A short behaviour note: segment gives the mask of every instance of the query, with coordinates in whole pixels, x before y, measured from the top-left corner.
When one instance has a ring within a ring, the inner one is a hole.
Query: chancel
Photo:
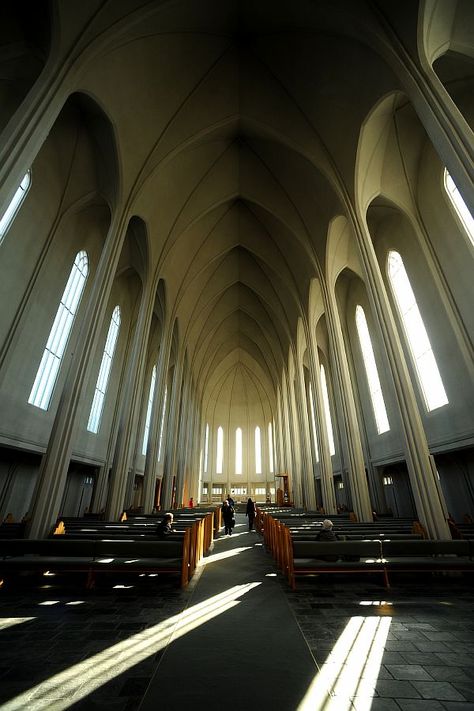
[[[433,709],[471,708],[474,629],[467,621],[474,602],[470,587],[474,554],[474,362],[473,353],[474,161],[474,3],[470,0],[121,0],[30,0],[0,5],[0,634],[3,638],[0,703],[10,709],[114,708],[222,708],[225,690],[231,688],[234,705],[258,708],[404,711],[410,699]],[[332,555],[315,540],[325,518],[333,522],[336,538]],[[226,499],[235,510],[235,536],[224,538],[221,507]],[[168,513],[174,514],[173,532],[157,541],[156,525]],[[254,531],[244,517],[250,497],[257,507]]]

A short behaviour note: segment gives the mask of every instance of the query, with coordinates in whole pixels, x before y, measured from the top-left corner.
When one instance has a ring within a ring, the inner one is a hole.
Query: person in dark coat
[[[338,537],[333,530],[333,524],[331,520],[325,519],[322,524],[322,529],[318,533],[315,540],[322,541],[337,541]]]
[[[156,533],[159,538],[165,538],[169,535],[176,532],[172,527],[173,521],[173,514],[168,512],[164,516],[161,522],[157,525]]]
[[[234,516],[235,512],[234,507],[230,505],[227,499],[223,502],[222,509],[222,514],[224,522],[225,534],[232,535],[232,529],[235,524],[235,520]]]
[[[331,520],[325,519],[322,524],[322,528],[318,533],[315,540],[324,542],[333,541],[337,541],[338,537],[333,530],[333,524]],[[339,557],[338,555],[333,556],[329,555],[327,556],[320,556],[320,559],[325,560],[329,562],[333,562],[337,561]]]
[[[246,516],[248,516],[248,520],[249,532],[253,529],[253,526],[256,513],[256,508],[255,504],[252,500],[251,498],[248,498],[246,510]]]

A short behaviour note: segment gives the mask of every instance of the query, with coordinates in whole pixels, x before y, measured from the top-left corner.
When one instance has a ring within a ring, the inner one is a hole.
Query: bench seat
[[[127,572],[166,573],[179,575],[182,587],[190,580],[190,537],[188,533],[178,540],[156,540],[152,541],[114,540],[68,539],[61,537],[50,539],[22,539],[0,542],[0,574],[11,572],[58,572],[62,571],[87,573],[87,587],[93,587],[95,573]]]
[[[464,540],[447,541],[425,540],[404,540],[340,541],[330,542],[293,540],[287,533],[287,553],[286,564],[290,585],[295,588],[295,576],[323,573],[344,573],[377,572],[383,575],[386,587],[390,587],[389,578],[390,573],[408,573],[421,572],[425,573],[444,572],[474,572],[474,545],[472,541]]]

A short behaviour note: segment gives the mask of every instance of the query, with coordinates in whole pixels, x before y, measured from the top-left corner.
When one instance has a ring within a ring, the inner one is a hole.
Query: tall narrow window
[[[216,466],[216,474],[222,474],[223,466],[224,443],[223,438],[223,428],[220,426],[217,431],[217,443]]]
[[[240,475],[242,472],[242,429],[237,427],[236,431],[235,450],[235,473]]]
[[[143,441],[142,448],[142,454],[146,455],[147,446],[148,442],[152,409],[155,386],[156,378],[156,366],[153,367],[149,391],[147,410],[145,424]]]
[[[47,411],[58,375],[62,359],[79,305],[88,273],[88,258],[85,251],[80,251],[76,256],[51,329],[28,401],[31,404]]]
[[[317,434],[315,416],[315,412],[313,396],[312,387],[311,383],[309,383],[309,397],[310,403],[311,417],[313,440],[314,444],[315,458],[316,462],[319,462],[319,450]]]
[[[107,388],[115,349],[119,331],[121,318],[120,312],[120,308],[117,304],[112,314],[98,377],[88,423],[87,430],[93,433],[97,433],[99,429],[102,414],[105,400],[105,396]]]
[[[165,418],[166,411],[167,397],[168,389],[166,385],[165,390],[161,418],[159,438],[158,461],[161,461],[162,455],[162,450],[163,438]]]
[[[261,432],[260,427],[257,426],[255,429],[255,460],[256,474],[261,474],[262,472],[261,444]]]
[[[458,217],[461,222],[464,229],[470,240],[472,245],[474,246],[474,220],[457,187],[447,170],[445,168],[444,173],[444,185],[447,193]]]
[[[21,205],[25,198],[31,183],[31,171],[28,171],[25,175],[6,210],[0,219],[0,243],[2,242],[4,237],[13,221]]]
[[[321,373],[321,377],[322,393],[327,429],[328,440],[330,453],[332,457],[335,453],[335,448],[331,415],[329,401],[329,397],[326,378],[325,369],[321,363],[320,369]]]
[[[206,424],[205,433],[204,457],[204,473],[207,473],[208,469],[208,463],[209,441],[209,424]]]
[[[364,310],[361,305],[357,305],[356,310],[356,325],[365,368],[373,410],[375,418],[378,435],[390,430],[387,414],[374,354],[372,343],[369,332]]]
[[[269,469],[270,473],[274,473],[274,469],[273,446],[273,431],[272,424],[270,421],[268,424],[268,439],[269,461]]]
[[[419,381],[427,410],[431,411],[448,403],[448,399],[443,385],[439,371],[425,327],[407,274],[400,254],[394,251],[390,251],[388,257],[388,273],[391,284]]]

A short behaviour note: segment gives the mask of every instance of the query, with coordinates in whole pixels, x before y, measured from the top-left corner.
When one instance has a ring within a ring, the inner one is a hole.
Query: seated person
[[[164,516],[161,522],[157,525],[156,533],[159,538],[164,538],[169,535],[177,532],[172,528],[173,520],[173,514],[168,512]]]
[[[337,541],[338,537],[333,530],[333,524],[331,520],[325,519],[322,524],[322,528],[316,536],[316,540],[321,542],[332,541]],[[334,562],[339,559],[339,555],[321,556],[321,559],[330,562]]]

